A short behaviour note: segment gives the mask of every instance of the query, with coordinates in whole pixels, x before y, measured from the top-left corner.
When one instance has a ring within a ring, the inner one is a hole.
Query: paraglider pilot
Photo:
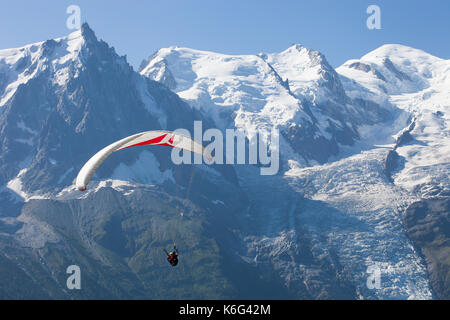
[[[174,267],[178,264],[178,251],[175,244],[174,246],[174,250],[169,253],[168,254],[166,250],[164,250],[166,253],[168,257],[167,258],[168,262]]]

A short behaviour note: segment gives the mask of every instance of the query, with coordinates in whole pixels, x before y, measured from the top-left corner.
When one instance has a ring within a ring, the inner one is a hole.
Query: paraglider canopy
[[[170,131],[146,131],[124,138],[109,145],[99,151],[85,163],[78,174],[76,181],[76,186],[78,190],[85,191],[89,182],[96,171],[105,160],[114,152],[127,148],[143,145],[155,145],[172,147],[182,149],[205,156],[210,162],[212,158],[211,153],[200,143],[186,136]]]

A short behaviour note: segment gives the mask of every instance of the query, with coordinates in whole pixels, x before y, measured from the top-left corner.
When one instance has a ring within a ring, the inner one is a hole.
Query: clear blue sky
[[[79,4],[83,21],[87,21],[98,37],[115,47],[120,55],[126,54],[130,63],[137,68],[141,61],[159,48],[175,45],[233,54],[255,54],[261,52],[279,52],[296,43],[321,51],[335,68],[349,59],[359,57],[383,44],[398,43],[415,47],[446,59],[450,59],[450,0],[411,1],[401,0],[372,1],[360,0],[271,0],[219,0],[109,1],[99,0],[83,1],[49,0],[45,1],[1,0],[0,23],[0,49],[15,47],[65,35],[72,32],[66,28],[66,8],[72,4]],[[372,3],[381,7],[382,30],[368,30],[366,26],[366,8]]]

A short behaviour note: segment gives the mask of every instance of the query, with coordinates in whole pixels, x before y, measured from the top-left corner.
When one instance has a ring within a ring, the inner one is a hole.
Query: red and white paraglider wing
[[[113,152],[131,147],[145,145],[158,145],[178,148],[203,155],[210,161],[212,158],[211,153],[199,143],[186,136],[168,131],[147,131],[130,136],[115,142],[104,148],[98,152],[86,162],[80,171],[76,179],[76,186],[78,190],[82,191],[86,190],[86,188],[93,175],[100,166]]]
[[[131,147],[142,145],[165,145],[165,144],[170,138],[170,136],[168,136],[172,133],[168,131],[147,131],[149,132],[144,132],[139,134],[133,139],[122,145],[118,150],[120,150]]]

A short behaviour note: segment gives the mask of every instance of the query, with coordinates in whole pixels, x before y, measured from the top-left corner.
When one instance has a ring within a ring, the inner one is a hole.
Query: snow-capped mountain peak
[[[83,56],[92,52],[94,47],[99,43],[94,33],[85,22],[80,29],[64,37],[43,41],[17,48],[0,50],[0,73],[2,76],[0,79],[0,107],[4,106],[5,104],[14,94],[19,85],[27,83],[31,79],[35,78],[43,72],[49,72],[53,74],[53,82],[58,85],[63,86],[71,76],[77,77],[77,69],[81,67],[84,61]]]
[[[421,65],[425,63],[431,63],[439,61],[444,59],[442,59],[434,56],[422,50],[411,47],[405,45],[397,44],[385,44],[370,52],[363,56],[360,60],[370,61],[374,61],[377,59],[383,59],[389,57],[393,61],[398,64],[402,62],[407,65],[411,63],[406,62],[408,61],[410,62],[414,61],[414,65]]]
[[[439,78],[443,70],[442,66],[447,62],[440,58],[436,57],[421,50],[402,45],[392,44],[384,45],[358,59],[349,60],[336,70],[341,74],[348,78],[353,79],[357,78],[360,83],[370,91],[374,91],[378,94],[399,94],[416,92],[425,89],[430,86],[434,78]]]
[[[341,98],[345,96],[339,78],[334,70],[327,61],[324,55],[318,51],[310,49],[298,44],[295,44],[280,53],[275,53],[264,55],[265,60],[275,68],[282,78],[288,81],[290,89],[297,97],[304,97],[316,103],[321,103],[327,100],[332,95]]]

